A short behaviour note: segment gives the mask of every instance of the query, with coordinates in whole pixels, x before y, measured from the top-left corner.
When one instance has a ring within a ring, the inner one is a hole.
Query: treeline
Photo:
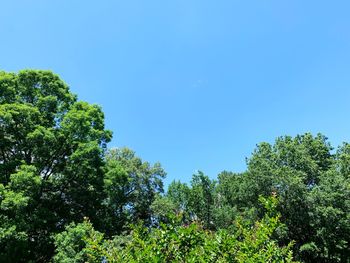
[[[164,193],[163,180],[167,175],[159,163],[152,165],[138,157],[129,149],[107,149],[107,143],[112,139],[112,132],[105,129],[103,112],[99,106],[80,101],[69,90],[68,86],[56,75],[48,71],[26,70],[17,73],[0,72],[0,262],[297,262],[350,262],[350,144],[346,143],[334,150],[324,135],[305,134],[294,137],[286,136],[277,138],[274,144],[260,143],[247,161],[247,169],[244,173],[221,172],[215,181],[201,172],[194,174],[189,185],[175,180]]]

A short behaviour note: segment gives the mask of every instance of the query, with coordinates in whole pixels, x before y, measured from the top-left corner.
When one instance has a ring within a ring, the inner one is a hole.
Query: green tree
[[[0,221],[0,259],[9,262],[16,262],[18,259],[18,255],[28,257],[30,252],[28,250],[31,248],[28,242],[29,234],[33,227],[33,225],[38,223],[38,218],[32,217],[28,217],[28,209],[31,209],[36,203],[36,199],[40,191],[41,183],[41,178],[36,174],[36,170],[34,166],[21,165],[16,173],[11,174],[9,184],[5,186],[0,183],[0,210],[1,208]]]
[[[341,175],[337,170],[332,170],[320,176],[320,181],[318,185],[314,187],[308,197],[310,201],[310,224],[314,230],[314,234],[311,238],[310,242],[304,244],[301,248],[303,254],[309,261],[326,262],[349,262],[350,258],[350,199],[350,180]]]
[[[267,196],[274,193],[279,200],[278,209],[281,214],[281,219],[286,228],[279,231],[279,241],[286,244],[293,240],[296,242],[295,249],[297,256],[306,262],[337,262],[348,257],[347,242],[349,222],[349,212],[347,202],[342,200],[348,200],[346,188],[348,184],[347,179],[349,168],[349,148],[346,144],[338,151],[337,155],[332,154],[332,148],[328,142],[326,137],[320,134],[313,136],[309,133],[295,137],[287,136],[277,138],[274,144],[260,143],[248,161],[248,171],[240,175],[229,173],[224,173],[219,176],[218,196],[224,203],[240,212],[252,208],[256,209],[259,219],[264,215],[258,204],[258,195]]]
[[[176,206],[169,197],[160,195],[161,194],[157,194],[155,198],[155,199],[151,205],[152,216],[153,222],[152,221],[153,226],[157,226],[161,223],[168,223],[172,220],[178,216],[177,211],[178,211]]]
[[[187,184],[183,183],[174,180],[174,181],[169,184],[167,191],[165,196],[174,204],[175,208],[175,213],[179,216],[181,216],[181,219],[182,223],[188,223],[191,221],[190,212],[189,201],[190,203],[190,189]]]
[[[166,195],[172,202],[176,205],[178,212],[183,212],[187,210],[188,208],[190,190],[186,183],[182,183],[179,181],[175,181],[175,180],[169,184]]]
[[[32,260],[39,262],[48,261],[53,251],[53,242],[51,234],[62,230],[66,223],[77,220],[81,220],[85,216],[90,217],[92,221],[98,223],[103,190],[103,157],[106,144],[111,138],[111,132],[104,129],[104,115],[99,106],[77,101],[77,97],[70,92],[68,86],[56,75],[49,71],[25,70],[18,73],[12,73],[0,72],[0,188],[2,192],[0,199],[0,215],[1,219],[0,226],[1,231],[0,242],[2,257],[5,261],[12,262],[20,261],[25,262]],[[15,255],[11,249],[16,249]]]
[[[166,174],[159,163],[152,165],[136,156],[134,152],[126,147],[121,149],[114,149],[109,151],[106,157],[105,190],[107,197],[105,203],[110,212],[109,217],[109,225],[110,229],[114,225],[112,234],[119,233],[123,230],[123,226],[129,223],[143,220],[146,225],[151,224],[152,214],[151,204],[153,203],[157,194],[163,192],[163,184],[162,180]]]
[[[103,234],[95,230],[92,225],[89,221],[86,220],[82,223],[78,224],[72,223],[65,227],[65,231],[56,235],[55,238],[56,252],[53,258],[53,262],[62,263],[73,263],[96,262],[101,262],[104,257],[103,246]]]
[[[190,212],[195,220],[199,220],[203,222],[205,227],[210,229],[214,228],[213,219],[213,214],[214,194],[216,182],[211,180],[203,172],[200,171],[192,176],[190,193],[189,194],[189,207]]]
[[[350,179],[349,175],[350,163],[350,149],[349,144],[345,143],[338,149],[336,156],[336,161],[330,170],[322,174],[318,185],[313,188],[308,197],[310,205],[310,224],[315,230],[311,240],[301,247],[302,253],[309,261],[326,262],[348,262],[350,259],[350,251],[349,247],[350,233]]]
[[[238,174],[226,171],[222,171],[218,176],[218,181],[215,192],[214,206],[213,210],[214,220],[215,226],[220,229],[221,227],[225,229],[234,227],[233,223],[236,218],[242,216],[247,220],[253,221],[257,219],[256,212],[254,205],[256,205],[255,194],[251,190],[251,186],[246,173]],[[253,198],[255,200],[252,202]]]

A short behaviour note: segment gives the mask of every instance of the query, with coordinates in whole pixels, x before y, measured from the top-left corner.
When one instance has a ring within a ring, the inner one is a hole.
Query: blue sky
[[[343,141],[350,141],[350,28],[350,1],[315,1],[295,0],[291,1],[177,0],[123,0],[98,1],[58,0],[14,0],[1,2],[0,23],[0,70],[15,71],[26,68],[49,69],[60,75],[70,86],[80,99],[101,105],[106,115],[106,126],[115,133],[110,147],[128,146],[144,159],[151,162],[160,161],[168,173],[166,184],[176,178],[187,182],[194,171],[201,170],[213,179],[222,170],[241,171],[245,169],[245,157],[249,157],[257,142],[265,141],[272,142],[276,136],[309,132],[326,134],[335,147]]]

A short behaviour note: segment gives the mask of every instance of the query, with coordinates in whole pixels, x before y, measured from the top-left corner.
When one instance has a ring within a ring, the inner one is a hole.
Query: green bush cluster
[[[120,236],[112,240],[104,240],[102,234],[94,230],[90,222],[86,221],[78,225],[72,224],[68,226],[64,232],[57,235],[55,241],[57,248],[57,253],[54,258],[55,262],[141,262],[239,262],[243,263],[250,262],[295,262],[292,256],[291,243],[284,247],[279,245],[272,237],[276,230],[281,227],[280,216],[276,211],[277,199],[273,197],[267,199],[260,197],[261,201],[267,210],[265,215],[260,221],[250,224],[241,218],[235,222],[235,231],[222,230],[218,231],[205,230],[202,225],[195,223],[183,226],[178,218],[173,218],[171,223],[165,224],[161,223],[158,228],[146,228],[142,225],[134,226],[129,238],[120,243]]]

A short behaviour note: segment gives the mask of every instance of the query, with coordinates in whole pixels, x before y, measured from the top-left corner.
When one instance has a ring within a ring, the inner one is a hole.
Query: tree
[[[214,228],[213,221],[213,216],[212,212],[213,208],[214,200],[215,181],[210,180],[208,176],[204,175],[204,173],[198,170],[198,173],[193,175],[191,182],[191,188],[189,196],[189,206],[192,216],[203,222],[205,227],[210,229]]]
[[[103,234],[95,230],[92,225],[88,220],[83,220],[85,221],[79,224],[72,223],[66,226],[65,231],[60,233],[55,236],[56,252],[53,258],[53,262],[62,263],[73,263],[96,262],[101,262],[104,257],[103,254]]]
[[[335,163],[328,171],[323,173],[320,177],[319,183],[313,188],[308,197],[310,208],[310,224],[315,230],[311,240],[301,247],[302,253],[309,261],[326,262],[347,262],[350,258],[349,239],[350,241],[350,179],[349,175],[350,167],[350,148],[348,143],[344,143],[339,147],[335,156]]]
[[[279,199],[279,210],[282,215],[281,221],[285,223],[287,228],[284,234],[280,239],[284,242],[296,241],[295,249],[298,251],[303,244],[309,243],[317,230],[312,227],[310,215],[314,212],[310,210],[309,195],[311,190],[318,185],[322,174],[328,171],[334,163],[334,157],[331,153],[332,148],[326,137],[320,134],[315,137],[308,133],[296,137],[286,136],[277,138],[274,144],[260,143],[248,162],[248,179],[251,183],[251,190],[255,195],[257,201],[259,194],[266,196],[271,193],[276,193]]]
[[[299,172],[303,173],[303,180],[304,184],[311,188],[318,183],[319,177],[323,172],[328,170],[334,162],[334,157],[331,153],[332,147],[325,136],[319,134],[314,137],[309,133],[302,135],[297,135],[296,137],[286,136],[277,138],[274,145],[264,143],[260,143],[248,161],[248,170],[253,173],[264,173],[281,168],[285,167],[293,171]]]
[[[151,205],[152,215],[153,223],[152,221],[152,226],[158,226],[162,223],[168,223],[170,222],[178,216],[178,214],[176,214],[177,210],[177,206],[173,203],[171,199],[166,196],[163,196],[159,194],[157,195],[156,195],[155,199]]]
[[[25,257],[29,256],[29,250],[31,247],[28,241],[33,225],[37,223],[38,218],[32,217],[28,217],[28,208],[31,208],[31,205],[37,201],[35,200],[39,193],[41,185],[40,177],[36,174],[36,170],[34,166],[21,165],[16,173],[11,174],[10,179],[10,183],[6,186],[0,183],[0,242],[0,258],[8,262],[16,262],[18,259],[18,255]]]
[[[120,233],[124,226],[131,222],[135,222],[142,219],[146,225],[151,224],[152,214],[151,205],[155,199],[156,195],[163,192],[163,184],[162,180],[166,174],[159,163],[151,165],[147,162],[143,162],[133,151],[127,148],[115,149],[109,151],[106,157],[105,190],[107,197],[105,201],[106,206],[110,209],[110,226],[114,225],[113,229],[114,233]]]
[[[0,188],[2,192],[0,199],[1,230],[0,243],[2,258],[7,259],[12,262],[21,261],[26,262],[33,260],[40,262],[47,261],[51,257],[53,250],[53,242],[51,234],[62,230],[65,224],[77,220],[81,220],[85,216],[90,217],[93,222],[98,223],[103,190],[103,157],[106,145],[111,140],[111,132],[104,129],[104,115],[99,106],[77,101],[76,96],[71,93],[67,85],[56,75],[49,71],[25,70],[18,73],[12,73],[0,72]],[[13,253],[9,248],[9,244],[16,248],[16,260]]]
[[[218,176],[218,181],[215,192],[214,204],[213,213],[215,226],[220,229],[226,229],[234,227],[233,223],[236,218],[244,216],[245,220],[249,220],[253,221],[257,219],[254,207],[255,203],[256,205],[255,194],[251,190],[251,186],[246,173],[238,174],[226,171],[222,171]]]
[[[350,248],[349,244],[350,236],[350,180],[342,175],[339,171],[331,170],[321,176],[319,184],[313,188],[308,197],[311,209],[310,218],[310,224],[314,230],[314,234],[308,243],[304,244],[301,248],[304,257],[311,262],[348,262],[350,258]]]
[[[170,183],[167,190],[166,195],[173,203],[176,207],[177,212],[178,214],[182,213],[186,217],[188,217],[189,209],[189,202],[190,188],[184,183],[179,182],[181,181],[175,181],[174,179],[174,181]]]
[[[248,171],[240,175],[225,172],[220,175],[217,190],[218,198],[224,202],[223,206],[228,205],[232,209],[240,212],[252,208],[256,209],[259,219],[264,215],[258,204],[259,195],[267,196],[273,194],[279,199],[278,210],[281,214],[281,219],[286,228],[278,233],[280,242],[286,244],[293,240],[296,242],[295,249],[296,255],[306,262],[339,262],[348,256],[348,245],[346,241],[349,234],[348,227],[349,208],[346,201],[340,201],[348,199],[346,185],[348,185],[347,179],[349,168],[349,148],[347,144],[339,149],[337,155],[332,154],[332,148],[326,137],[320,134],[316,136],[307,133],[296,137],[286,136],[277,138],[274,144],[264,143],[259,144],[248,161]],[[230,216],[226,214],[222,218],[229,218]]]

